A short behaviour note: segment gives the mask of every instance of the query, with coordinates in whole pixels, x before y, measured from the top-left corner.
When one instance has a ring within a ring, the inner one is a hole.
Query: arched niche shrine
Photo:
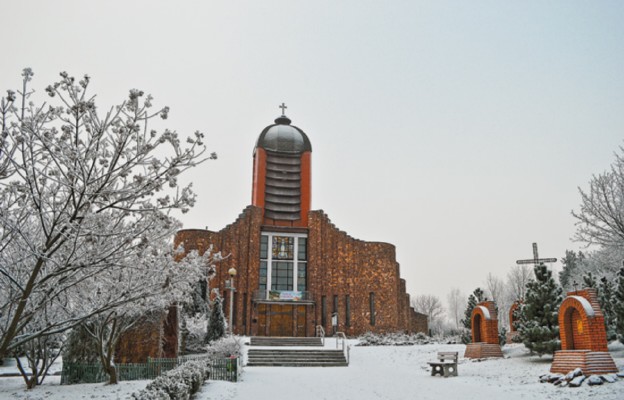
[[[503,357],[502,351],[499,344],[498,333],[498,321],[497,317],[496,306],[493,301],[485,301],[477,304],[473,310],[471,316],[471,325],[472,343],[468,344],[464,356],[466,358],[484,358]]]
[[[513,338],[519,334],[515,326],[515,324],[517,321],[516,311],[521,307],[522,301],[517,299],[511,306],[509,310],[509,329],[506,336],[506,343],[509,344],[513,343]]]
[[[607,340],[604,322],[604,316],[598,302],[596,290],[588,288],[581,290],[569,292],[560,307],[558,319],[562,350],[555,352],[551,373],[565,373],[580,367],[584,375],[601,374],[619,372],[607,348]]]

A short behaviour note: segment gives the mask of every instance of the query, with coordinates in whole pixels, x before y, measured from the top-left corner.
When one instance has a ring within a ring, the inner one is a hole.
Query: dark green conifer
[[[521,306],[520,319],[518,326],[519,334],[525,346],[530,350],[540,355],[553,353],[560,348],[558,317],[559,307],[562,301],[562,289],[557,285],[552,276],[552,272],[543,264],[538,264],[534,269],[536,280],[528,283],[525,301]]]

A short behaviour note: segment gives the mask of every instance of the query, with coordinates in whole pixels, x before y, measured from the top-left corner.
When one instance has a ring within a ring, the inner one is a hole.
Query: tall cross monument
[[[541,259],[539,258],[538,249],[537,243],[533,243],[533,259],[518,260],[517,259],[516,264],[532,264],[537,265],[541,263],[547,263],[556,262],[558,258],[547,258]]]

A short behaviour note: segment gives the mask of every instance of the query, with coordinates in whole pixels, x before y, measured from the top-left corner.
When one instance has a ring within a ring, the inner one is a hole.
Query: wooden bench
[[[427,362],[432,368],[431,373],[431,377],[439,374],[445,377],[454,376],[458,376],[457,361],[458,363],[458,352],[440,352],[437,354],[438,360],[437,362]]]

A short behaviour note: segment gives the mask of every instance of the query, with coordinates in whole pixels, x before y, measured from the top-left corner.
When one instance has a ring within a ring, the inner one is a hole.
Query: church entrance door
[[[260,304],[258,307],[258,336],[295,337],[306,337],[306,305],[276,304]]]

